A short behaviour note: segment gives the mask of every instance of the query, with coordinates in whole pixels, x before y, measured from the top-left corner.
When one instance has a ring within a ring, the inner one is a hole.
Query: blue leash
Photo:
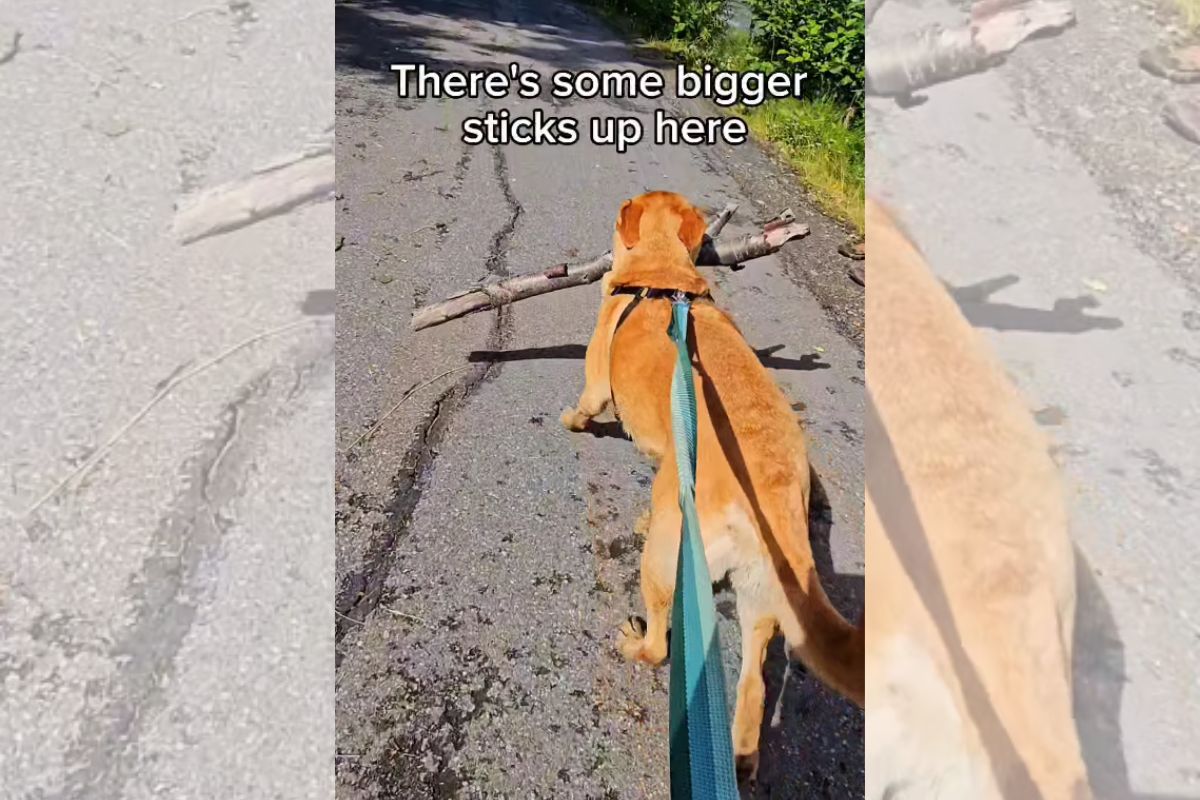
[[[683,522],[672,613],[669,708],[671,800],[738,800],[738,792],[711,580],[700,535],[695,499],[697,419],[694,383],[687,337],[691,300],[680,294],[674,297],[671,333],[678,355],[671,387],[672,425],[679,478]]]

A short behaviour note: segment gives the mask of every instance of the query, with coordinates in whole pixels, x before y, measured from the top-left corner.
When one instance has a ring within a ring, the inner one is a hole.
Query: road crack
[[[393,492],[390,499],[380,510],[385,519],[373,537],[358,569],[348,572],[340,582],[335,601],[335,642],[340,643],[348,631],[360,626],[380,604],[394,548],[408,529],[447,430],[454,418],[481,384],[495,379],[502,371],[502,362],[482,363],[467,373],[462,380],[439,395],[433,402],[429,413],[417,428],[414,441],[402,458],[401,468],[392,479]],[[503,148],[492,146],[494,174],[509,212],[506,222],[493,234],[485,261],[489,276],[509,277],[508,249],[524,210],[513,191]],[[497,308],[486,342],[487,350],[503,350],[511,339],[514,327],[510,308]],[[336,650],[335,662],[340,666],[342,651]]]
[[[303,374],[333,366],[331,341],[295,348],[287,362],[274,365],[251,380],[226,406],[212,438],[180,467],[185,483],[161,521],[140,569],[128,588],[135,618],[111,647],[111,657],[122,666],[111,679],[89,685],[87,694],[105,700],[87,709],[74,723],[79,732],[63,760],[68,769],[62,788],[50,800],[88,796],[117,797],[138,767],[141,735],[165,702],[164,689],[176,673],[178,656],[213,590],[205,568],[219,558],[226,531],[234,520],[232,508],[243,495],[245,477],[253,467],[257,447],[267,432],[291,415],[288,390],[295,380],[292,371]]]

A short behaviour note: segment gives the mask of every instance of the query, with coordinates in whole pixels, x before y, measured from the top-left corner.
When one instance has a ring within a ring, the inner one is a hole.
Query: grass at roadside
[[[1185,27],[1193,34],[1200,34],[1200,0],[1175,0],[1177,6],[1182,16]]]
[[[790,166],[824,212],[853,226],[861,234],[864,224],[865,171],[865,136],[861,114],[848,113],[845,105],[823,98],[802,98],[772,101],[754,108],[736,107],[727,111],[745,119],[755,137],[765,144]],[[743,71],[759,68],[750,38],[744,31],[732,31],[706,46],[674,39],[644,38],[640,45],[673,61],[683,62],[693,67],[711,63],[715,68]],[[646,21],[622,12],[612,0],[589,0],[622,33],[633,36],[644,35],[648,29]]]
[[[790,166],[824,212],[852,225],[861,234],[864,228],[865,198],[865,133],[860,117],[848,119],[847,107],[825,98],[772,100],[758,107],[737,107],[727,111],[745,119],[756,138],[767,145]],[[693,67],[708,64],[721,68],[741,71],[753,68],[753,55],[746,33],[734,31],[707,51],[676,40],[653,39],[643,43],[646,48]]]
[[[865,200],[865,137],[862,127],[844,124],[846,109],[825,100],[781,100],[740,112],[757,138],[771,144],[799,176],[824,211],[852,224],[860,234],[864,226]]]

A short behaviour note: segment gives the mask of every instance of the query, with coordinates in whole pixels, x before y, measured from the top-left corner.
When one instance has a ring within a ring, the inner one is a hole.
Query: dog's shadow
[[[583,360],[586,355],[586,346],[581,344],[564,344],[550,346],[505,350],[475,350],[468,353],[468,363],[503,363],[533,360]],[[828,369],[832,366],[824,361],[821,353],[810,353],[794,358],[775,355],[786,346],[779,344],[753,350],[762,365],[770,370],[811,371]],[[620,423],[612,420],[604,421],[591,419],[584,432],[596,438],[631,439]]]
[[[600,421],[596,419],[590,419],[583,432],[597,438],[603,438],[622,439],[628,441],[633,441],[620,422],[615,420]]]
[[[1125,646],[1121,640],[1115,617],[1090,564],[1077,547],[1075,553],[1077,602],[1073,654],[1073,698],[1077,730],[1091,786],[1096,797],[1106,800],[1198,800],[1197,796],[1139,792],[1131,785],[1121,726],[1121,710],[1124,687],[1128,680],[1125,667]]]
[[[1120,724],[1120,709],[1122,690],[1125,680],[1124,651],[1111,610],[1085,557],[1076,546],[1075,550],[1076,582],[1076,616],[1073,647],[1073,684],[1076,725],[1091,784],[1100,797],[1116,800],[1134,800],[1123,751]]]
[[[579,344],[564,344],[551,346],[506,350],[476,350],[468,353],[468,362],[473,363],[503,363],[516,361],[561,359],[568,360],[583,360],[586,355],[586,346]],[[832,365],[824,362],[822,354],[816,352],[805,354],[798,359],[775,355],[786,347],[778,343],[772,346],[757,348],[754,352],[763,366],[769,369],[795,371],[812,371],[830,369]]]

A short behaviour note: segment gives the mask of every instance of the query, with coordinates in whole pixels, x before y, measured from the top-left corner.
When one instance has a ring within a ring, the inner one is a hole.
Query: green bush
[[[678,42],[688,51],[694,53],[702,52],[712,47],[722,39],[726,31],[729,0],[598,0],[596,4],[633,22],[640,31],[650,36]]]
[[[761,61],[757,68],[765,70],[783,69],[806,72],[808,84],[816,94],[837,100],[849,106],[862,107],[865,78],[865,9],[863,0],[748,0],[753,17],[751,40]]]
[[[674,24],[674,7],[676,0],[592,0],[594,4],[609,12],[632,22],[639,31],[649,36],[667,38],[671,37]]]
[[[673,37],[688,44],[693,51],[699,53],[708,52],[725,37],[728,21],[728,0],[675,0],[673,11]]]
[[[728,29],[729,0],[592,0],[593,2],[633,22],[642,33],[670,43],[670,50],[696,65],[702,62],[729,69],[772,71],[782,70],[806,72],[810,96],[824,97],[861,111],[865,78],[865,0],[747,0],[753,18],[750,36]],[[861,113],[850,116],[861,123]]]
[[[863,229],[865,172],[865,131],[862,111],[865,77],[865,47],[864,0],[747,0],[752,16],[750,33],[728,28],[729,0],[587,0],[615,17],[617,22],[655,40],[649,46],[697,69],[708,63],[721,70],[807,73],[804,99],[773,100],[754,108],[738,107],[728,110],[745,118],[758,138],[771,143],[798,174],[820,205],[829,213],[853,224],[860,233]]]

